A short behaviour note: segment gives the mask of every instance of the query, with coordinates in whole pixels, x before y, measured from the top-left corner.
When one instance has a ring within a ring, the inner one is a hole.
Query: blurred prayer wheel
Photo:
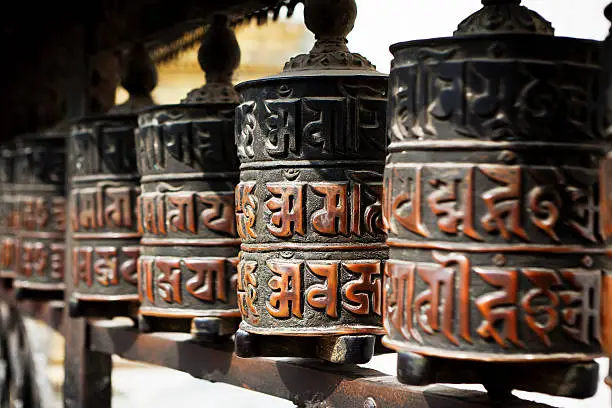
[[[609,145],[603,136],[598,105],[600,89],[599,42],[555,37],[549,22],[514,1],[483,1],[484,8],[460,24],[454,37],[400,43],[390,47],[394,57],[390,79],[389,125],[390,153],[385,173],[385,217],[390,255],[385,274],[385,345],[399,351],[398,372],[399,380],[412,385],[438,382],[483,383],[492,395],[507,396],[512,388],[580,398],[595,394],[598,368],[593,359],[601,355],[601,290],[603,271],[611,271],[605,240],[610,220],[600,223],[610,204],[600,192],[610,171],[600,174],[600,165]]]
[[[157,73],[145,47],[137,43],[130,50],[123,64],[122,85],[131,95],[126,103],[113,108],[105,115],[80,119],[73,127],[70,140],[71,154],[71,210],[72,262],[74,285],[70,306],[71,316],[136,316],[138,307],[137,268],[141,236],[137,223],[136,204],[140,191],[140,181],[136,160],[135,137],[134,132],[138,124],[136,110],[155,105],[150,94],[157,82]]]
[[[236,352],[240,357],[285,356],[317,358],[338,363],[366,363],[373,355],[376,335],[382,334],[381,307],[383,263],[388,255],[382,224],[381,204],[382,180],[386,150],[386,102],[387,76],[379,73],[367,59],[348,50],[345,37],[352,29],[357,10],[354,0],[335,1],[309,0],[305,2],[305,25],[316,34],[317,42],[311,52],[291,59],[279,75],[246,82],[237,86],[242,102],[236,113],[236,142],[241,163],[241,181],[236,191],[236,216],[242,247],[238,279],[238,298],[243,320],[236,336]]]
[[[26,298],[63,299],[64,281],[64,234],[66,225],[65,202],[65,147],[68,130],[64,124],[50,130],[17,138],[14,166],[15,176],[13,213],[16,229],[16,277],[13,285],[18,291],[17,298]]]
[[[231,83],[232,74],[239,64],[240,52],[235,36],[224,16],[216,16],[203,39],[199,54],[200,65],[206,73],[206,85],[193,91],[178,105],[163,105],[148,110],[139,115],[139,128],[137,132],[137,154],[141,177],[141,195],[137,205],[138,223],[142,233],[140,260],[138,266],[140,308],[139,313],[141,329],[145,331],[189,331],[202,340],[213,340],[217,337],[223,338],[233,334],[239,322],[239,313],[236,298],[236,268],[240,242],[236,232],[234,209],[234,190],[238,180],[238,167],[236,149],[233,142],[234,110],[239,99]]]
[[[16,272],[15,268],[16,254],[16,250],[13,220],[13,207],[14,197],[13,193],[14,183],[14,170],[13,172],[15,150],[13,145],[8,143],[0,146],[0,278],[5,279],[11,279],[15,277]]]

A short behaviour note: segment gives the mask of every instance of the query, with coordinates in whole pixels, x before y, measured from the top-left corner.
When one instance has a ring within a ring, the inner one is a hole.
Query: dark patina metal
[[[598,371],[591,359],[601,355],[601,287],[603,272],[611,270],[605,242],[611,223],[603,216],[608,206],[600,167],[608,146],[598,108],[600,87],[599,42],[553,37],[550,24],[515,1],[487,1],[483,9],[462,23],[454,38],[443,38],[397,44],[391,47],[394,58],[390,79],[390,101],[388,115],[390,154],[385,174],[385,215],[390,253],[385,279],[385,345],[401,352],[398,369],[400,380],[413,384],[436,382],[479,382],[495,393],[509,393],[528,371],[549,371],[551,380],[541,389],[552,394],[581,397],[594,394]],[[558,376],[560,364],[573,375]]]
[[[63,299],[64,278],[64,234],[66,225],[65,202],[65,146],[69,128],[63,123],[50,130],[20,137],[16,141],[16,151],[14,163],[15,183],[13,191],[14,199],[11,218],[14,222],[16,241],[16,276],[13,286],[18,289],[20,298],[31,297],[52,298]]]
[[[71,187],[71,226],[72,246],[71,250],[74,285],[70,306],[71,316],[97,316],[136,315],[138,305],[137,270],[141,236],[137,223],[136,204],[140,191],[140,181],[137,165],[134,132],[138,124],[136,110],[155,105],[150,95],[157,82],[157,74],[144,46],[137,44],[131,49],[123,63],[122,85],[131,94],[127,102],[113,108],[105,115],[81,119],[73,127],[70,139]]]
[[[203,339],[234,334],[239,321],[236,297],[236,269],[240,241],[237,236],[234,214],[234,189],[238,181],[238,166],[235,146],[233,142],[234,112],[238,97],[231,83],[232,73],[239,64],[240,53],[234,33],[228,26],[225,17],[219,15],[208,29],[199,52],[199,62],[206,74],[206,85],[193,91],[178,105],[165,105],[148,110],[140,115],[136,140],[142,192],[137,206],[138,222],[143,235],[140,260],[138,265],[141,330],[188,331]]]
[[[14,184],[14,163],[15,149],[13,144],[6,143],[0,146],[0,278],[5,279],[11,279],[15,277],[16,272],[15,268],[16,252],[14,222],[12,218],[15,195],[13,194]]]
[[[311,52],[291,59],[279,75],[243,83],[237,86],[242,102],[236,113],[236,142],[241,163],[241,182],[236,191],[236,212],[238,231],[243,241],[238,279],[238,298],[243,320],[236,338],[236,350],[239,356],[298,356],[319,358],[340,363],[356,363],[368,361],[372,357],[375,335],[381,334],[381,294],[383,262],[387,257],[381,210],[382,176],[386,151],[385,120],[387,77],[377,72],[367,59],[348,50],[345,40],[356,18],[356,6],[353,0],[332,2],[311,0],[305,3],[306,26],[316,34],[317,41]]]

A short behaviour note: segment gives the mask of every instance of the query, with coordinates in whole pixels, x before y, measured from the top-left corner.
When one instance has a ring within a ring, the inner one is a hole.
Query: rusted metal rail
[[[485,393],[459,390],[443,386],[429,387],[410,387],[399,383],[395,377],[373,370],[356,366],[341,366],[316,362],[309,360],[260,358],[252,359],[242,359],[233,354],[233,344],[220,345],[216,348],[205,347],[192,341],[189,335],[176,333],[142,334],[133,328],[129,322],[111,321],[97,321],[90,324],[90,351],[106,354],[115,354],[127,359],[158,365],[178,370],[208,381],[225,383],[289,400],[301,407],[331,407],[440,408],[455,408],[490,407],[491,402]],[[544,408],[548,406],[516,399],[504,407]]]

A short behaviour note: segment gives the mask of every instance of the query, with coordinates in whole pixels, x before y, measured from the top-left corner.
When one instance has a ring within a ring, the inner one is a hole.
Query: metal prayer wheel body
[[[135,208],[140,189],[135,147],[134,131],[137,126],[137,115],[107,115],[79,120],[73,127],[70,139],[71,180],[70,205],[71,212],[70,217],[72,244],[71,250],[74,286],[71,302],[71,311],[75,315],[107,315],[121,312],[115,309],[122,304],[124,313],[129,313],[138,301],[136,270],[141,245]]]
[[[16,230],[16,278],[13,285],[25,296],[63,297],[64,281],[64,236],[66,225],[65,202],[65,148],[67,133],[62,127],[41,133],[24,136],[17,139],[15,159],[15,183],[13,191],[15,198],[12,217]]]
[[[0,195],[1,199],[0,206],[0,278],[5,278],[10,279],[15,277],[16,246],[15,239],[12,215],[13,205],[15,197],[13,194],[14,186],[14,157],[15,153],[14,146],[4,145],[0,149]]]
[[[236,87],[243,103],[236,110],[236,142],[241,163],[241,181],[236,191],[236,212],[238,231],[243,241],[238,280],[238,298],[242,316],[241,330],[254,335],[311,337],[381,334],[381,298],[383,263],[388,256],[382,224],[381,199],[386,144],[385,123],[387,77],[375,71],[357,70],[313,70],[290,73],[243,83]]]
[[[391,69],[388,120],[391,152],[385,172],[385,216],[390,254],[385,274],[385,345],[401,352],[462,361],[531,363],[588,361],[601,354],[601,286],[603,271],[610,271],[610,259],[606,255],[605,235],[610,233],[610,220],[603,216],[609,207],[604,187],[611,173],[600,171],[607,147],[597,101],[600,90],[599,43],[541,35],[512,34],[467,36],[401,43],[391,47],[395,58]]]
[[[188,330],[193,318],[200,318],[204,327],[198,328],[196,320],[192,332],[212,330],[212,334],[232,334],[240,314],[237,308],[236,293],[236,269],[240,242],[237,237],[234,213],[234,190],[238,180],[238,166],[233,138],[233,122],[235,103],[201,104],[186,104],[156,107],[143,112],[139,117],[139,128],[136,136],[138,164],[141,176],[141,195],[137,205],[138,223],[142,234],[140,259],[138,264],[140,311],[145,329],[158,330]],[[206,322],[217,322],[209,327]]]

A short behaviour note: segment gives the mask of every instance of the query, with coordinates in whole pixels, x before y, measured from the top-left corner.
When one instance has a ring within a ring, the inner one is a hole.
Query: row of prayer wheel
[[[202,342],[234,339],[239,357],[284,356],[316,358],[343,364],[365,363],[376,353],[398,351],[398,378],[408,384],[419,385],[440,382],[483,383],[492,395],[504,398],[513,388],[579,398],[594,395],[598,379],[597,359],[612,342],[612,275],[609,240],[612,235],[612,178],[607,100],[607,57],[600,42],[556,37],[550,23],[513,0],[483,0],[483,8],[462,22],[453,37],[399,43],[390,47],[394,57],[389,77],[378,72],[365,57],[349,52],[346,43],[357,13],[355,1],[305,0],[305,23],[317,38],[311,53],[290,59],[281,74],[232,86],[231,78],[241,59],[238,44],[224,17],[216,17],[203,40],[198,59],[206,75],[206,85],[189,93],[180,104],[149,107],[157,76],[143,52],[122,77],[132,98],[106,115],[62,123],[51,131],[20,137],[2,147],[2,231],[1,276],[13,279],[22,296],[63,297],[65,265],[73,290],[67,297],[73,317],[137,316],[141,331],[189,331]]]

